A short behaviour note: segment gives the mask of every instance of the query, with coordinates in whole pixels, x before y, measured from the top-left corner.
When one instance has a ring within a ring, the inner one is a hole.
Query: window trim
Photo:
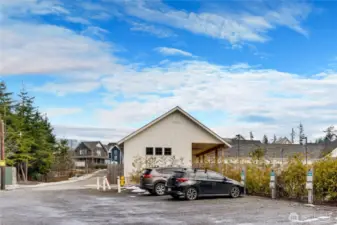
[[[164,150],[164,155],[167,156],[171,156],[172,154],[172,148],[170,147],[165,147]],[[170,151],[168,155],[167,153],[167,149],[168,150]]]
[[[147,157],[148,156],[154,155],[154,148],[152,147],[146,147],[146,150],[145,148],[146,151],[145,153]],[[149,150],[151,149],[152,153],[153,154],[149,154],[148,151]]]
[[[163,155],[163,148],[161,147],[155,147],[155,154],[156,156],[161,155]],[[161,151],[157,153],[157,150],[159,150]]]

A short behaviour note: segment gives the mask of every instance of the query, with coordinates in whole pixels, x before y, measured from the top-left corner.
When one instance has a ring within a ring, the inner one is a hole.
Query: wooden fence
[[[107,177],[110,184],[117,184],[117,177],[120,176],[124,176],[124,165],[122,164],[109,164],[107,168],[108,173]]]

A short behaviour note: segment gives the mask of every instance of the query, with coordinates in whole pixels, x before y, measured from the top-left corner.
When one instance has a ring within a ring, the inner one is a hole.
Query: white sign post
[[[241,184],[245,185],[244,186],[244,195],[246,195],[246,168],[243,168],[241,172]]]
[[[272,199],[275,199],[276,197],[276,175],[274,171],[275,170],[272,170],[270,176],[270,181],[271,195]]]
[[[312,168],[308,170],[307,175],[307,179],[306,188],[308,191],[308,204],[313,204],[314,197],[313,186],[313,168]]]

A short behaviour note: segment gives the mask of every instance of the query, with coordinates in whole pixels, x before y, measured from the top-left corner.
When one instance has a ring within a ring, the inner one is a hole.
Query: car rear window
[[[174,177],[179,178],[186,177],[187,173],[186,175],[186,172],[178,171],[174,171],[173,174]]]
[[[152,169],[146,169],[143,171],[143,175],[149,175],[151,173]]]

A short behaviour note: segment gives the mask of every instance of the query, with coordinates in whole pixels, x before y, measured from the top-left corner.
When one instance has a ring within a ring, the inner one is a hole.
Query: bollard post
[[[111,190],[111,187],[107,178],[106,176],[105,179],[108,189]]]
[[[244,186],[244,195],[246,195],[246,167],[244,167],[241,172],[241,184],[245,185]]]
[[[272,170],[270,176],[270,181],[271,195],[272,199],[276,199],[276,175],[274,171],[275,170]]]
[[[106,191],[106,180],[105,179],[106,177],[104,175],[103,180],[103,191]]]
[[[118,193],[122,192],[121,191],[120,180],[120,176],[118,176],[117,179]]]
[[[101,189],[100,188],[100,184],[99,177],[97,177],[97,190]]]
[[[313,181],[314,183],[313,174],[313,168],[312,168],[308,170],[307,175],[307,179],[306,188],[308,191],[308,204],[313,204],[314,200]]]

